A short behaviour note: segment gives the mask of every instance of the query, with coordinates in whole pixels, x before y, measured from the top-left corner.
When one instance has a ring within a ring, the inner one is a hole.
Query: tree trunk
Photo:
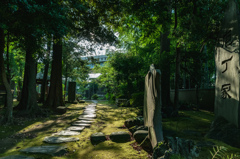
[[[7,79],[10,84],[11,77],[10,66],[9,53],[9,39],[10,41],[9,37],[9,33],[8,31],[7,38],[7,54],[6,55],[7,59],[7,63],[6,61],[7,65]]]
[[[162,59],[161,60],[160,67],[162,75],[161,76],[162,86],[161,84],[162,91],[161,96],[162,94],[162,102],[163,106],[167,107],[171,105],[170,96],[170,61],[171,59],[169,58],[170,48],[170,39],[168,38],[169,34],[169,32],[166,32],[161,35],[161,42],[160,47],[161,45],[160,55]]]
[[[43,82],[42,80],[41,95],[39,101],[40,103],[44,103],[45,101],[45,95],[47,83],[47,78],[49,66],[49,59],[51,47],[51,41],[50,39],[47,45],[47,49],[45,63],[44,61],[45,65],[44,70]]]
[[[2,80],[4,86],[6,90],[6,111],[4,115],[4,116],[0,122],[1,124],[4,123],[11,123],[13,122],[13,118],[12,114],[13,110],[13,97],[11,91],[10,85],[7,79],[7,76],[5,70],[3,55],[4,52],[5,42],[4,30],[0,28],[0,73],[1,73],[0,77]]]
[[[40,109],[38,106],[37,101],[36,82],[36,60],[34,57],[36,42],[33,36],[31,35],[29,35],[25,37],[26,55],[24,75],[23,88],[22,87],[21,97],[20,101],[16,109],[24,111],[29,114],[30,114],[33,116],[40,113],[39,111]]]
[[[66,96],[67,84],[68,77],[66,75],[65,79],[65,83],[64,92],[64,101],[66,101],[65,96]]]
[[[64,106],[62,90],[62,39],[57,37],[54,37],[53,52],[53,57],[51,73],[50,88],[49,92],[45,105],[53,109],[55,109],[59,106]]]
[[[176,70],[175,75],[175,89],[174,104],[174,111],[178,112],[176,111],[178,111],[179,99],[179,88],[180,72],[180,63],[181,59],[180,52],[180,47],[179,49],[178,45],[177,43],[176,50],[176,68],[175,72]]]

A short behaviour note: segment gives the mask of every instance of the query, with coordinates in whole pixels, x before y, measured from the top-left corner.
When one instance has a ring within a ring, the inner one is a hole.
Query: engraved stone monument
[[[235,124],[239,129],[240,125],[240,115],[239,117],[240,109],[239,101],[240,93],[240,89],[239,85],[240,83],[240,79],[239,72],[240,74],[239,61],[240,57],[239,56],[239,47],[240,25],[239,26],[240,19],[239,12],[237,2],[234,0],[229,0],[228,6],[225,13],[224,18],[222,22],[221,29],[216,48],[215,60],[216,64],[216,74],[217,76],[215,88],[215,113],[216,117],[221,116],[228,120],[229,122]]]
[[[157,143],[163,140],[162,121],[161,109],[162,105],[161,98],[161,73],[159,69],[155,69],[153,63],[150,67],[150,71],[148,73],[145,78],[145,84],[144,103],[144,125],[148,127],[148,132],[152,147],[156,147]]]

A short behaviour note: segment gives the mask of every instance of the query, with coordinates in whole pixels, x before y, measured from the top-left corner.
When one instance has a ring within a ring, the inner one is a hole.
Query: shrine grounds
[[[106,101],[98,101],[97,106],[97,117],[90,127],[83,130],[80,135],[74,136],[79,138],[79,141],[59,144],[68,147],[68,153],[62,156],[57,156],[53,157],[48,155],[34,154],[25,154],[18,151],[28,147],[46,145],[50,145],[52,144],[42,143],[44,138],[67,127],[83,112],[82,108],[88,105],[92,101],[87,101],[86,103],[72,104],[68,104],[66,105],[68,109],[66,113],[60,115],[49,112],[48,117],[30,118],[16,116],[14,125],[6,125],[0,127],[0,157],[12,155],[25,155],[34,157],[38,159],[45,159],[49,158],[54,159],[90,159],[88,158],[97,159],[144,159],[151,158],[152,154],[145,151],[140,147],[132,137],[130,142],[118,143],[114,142],[108,139],[105,141],[96,145],[91,145],[90,138],[91,134],[98,132],[102,132],[108,136],[113,132],[122,131],[130,132],[124,125],[124,121],[130,118],[136,117],[140,115],[142,111],[138,108],[128,107],[117,107],[114,103]],[[230,155],[239,153],[240,149],[232,147],[222,142],[204,138],[204,136],[209,130],[210,125],[214,118],[214,113],[202,110],[198,111],[190,110],[192,111],[179,111],[179,117],[169,118],[163,118],[163,131],[172,135],[175,136],[186,139],[191,139],[197,142],[202,141],[213,143],[215,147],[223,146],[227,148],[226,154]],[[205,147],[200,151],[199,158],[205,159],[212,158],[210,151],[213,151],[213,146]],[[173,158],[181,158],[178,156],[173,156]],[[17,105],[16,101],[13,105]]]

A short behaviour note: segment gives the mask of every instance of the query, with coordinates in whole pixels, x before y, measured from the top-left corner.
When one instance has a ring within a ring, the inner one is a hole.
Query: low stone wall
[[[199,103],[200,109],[208,110],[210,111],[214,111],[214,107],[215,93],[215,88],[210,88],[212,89],[199,89]],[[179,101],[183,103],[189,103],[196,104],[196,89],[180,89],[179,92]],[[174,102],[174,94],[175,94],[174,90],[170,90],[170,97],[172,102]]]

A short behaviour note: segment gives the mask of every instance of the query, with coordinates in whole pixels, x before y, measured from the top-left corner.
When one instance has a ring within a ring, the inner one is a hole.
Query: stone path
[[[79,140],[79,138],[74,137],[70,137],[73,136],[80,135],[81,131],[85,130],[83,129],[89,127],[90,127],[91,124],[97,116],[96,115],[96,105],[97,101],[93,101],[93,103],[86,106],[84,111],[78,118],[78,120],[74,122],[65,130],[52,134],[52,136],[46,137],[44,138],[43,142],[47,143],[56,144],[68,142],[74,142]],[[31,147],[24,149],[20,150],[20,152],[30,153],[37,154],[47,154],[53,156],[59,156],[63,155],[68,152],[67,151],[67,147],[66,146],[52,145],[48,145],[44,146],[41,146]],[[35,159],[32,157],[25,156],[19,155],[10,155],[12,156],[1,157],[0,159]]]

